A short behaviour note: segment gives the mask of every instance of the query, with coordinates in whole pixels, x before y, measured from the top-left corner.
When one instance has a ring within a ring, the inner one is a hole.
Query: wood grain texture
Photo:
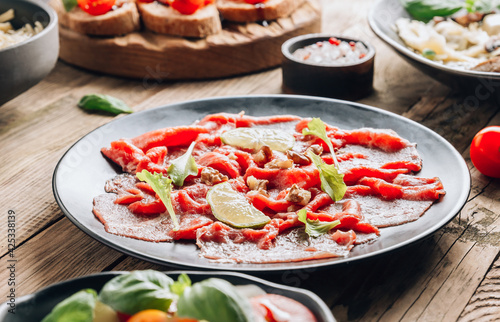
[[[366,15],[373,1],[366,0],[353,2],[323,0],[323,31],[360,38],[370,42],[376,47],[374,93],[360,102],[403,115],[428,127],[445,137],[463,156],[471,170],[472,188],[467,204],[453,221],[428,239],[387,255],[348,265],[295,272],[289,271],[274,274],[260,273],[260,277],[286,285],[303,287],[317,293],[328,305],[339,321],[490,321],[499,319],[500,279],[500,180],[484,177],[471,164],[468,155],[470,143],[475,133],[486,125],[500,125],[500,107],[483,95],[465,95],[431,79],[404,61],[373,35],[366,22]],[[62,215],[52,195],[51,178],[56,163],[69,146],[91,130],[114,119],[110,116],[85,113],[75,106],[81,95],[97,92],[120,97],[137,111],[180,101],[220,96],[281,93],[281,70],[277,69],[226,79],[194,81],[179,81],[163,80],[161,70],[153,66],[141,80],[128,80],[87,71],[59,62],[49,77],[17,98],[0,107],[0,183],[3,199],[0,208],[4,221],[0,223],[0,234],[6,235],[5,215],[11,210],[16,210],[16,246],[18,296],[33,292],[44,286],[64,279],[106,270],[158,269],[171,270],[175,268],[149,263],[114,251],[82,233]],[[6,269],[0,269],[0,295],[8,292]],[[2,268],[7,264],[7,241],[2,239],[0,250]]]
[[[135,32],[118,37],[109,38],[86,36],[60,25],[60,59],[79,67],[112,75],[143,79],[150,75],[152,71],[156,73],[158,78],[174,80],[181,79],[205,79],[239,75],[275,67],[281,64],[281,44],[286,40],[298,35],[319,32],[321,28],[321,15],[316,0],[309,0],[287,17],[263,23],[235,23],[224,20],[222,31],[202,39],[177,37],[159,34],[146,30]]]

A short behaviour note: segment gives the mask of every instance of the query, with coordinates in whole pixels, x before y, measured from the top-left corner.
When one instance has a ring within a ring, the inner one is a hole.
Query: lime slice
[[[256,128],[238,128],[224,132],[221,136],[222,143],[241,148],[252,149],[255,151],[259,150],[262,146],[267,145],[273,150],[283,152],[291,149],[295,143],[295,139],[293,135],[284,131],[276,129]]]
[[[235,191],[227,181],[216,185],[209,190],[206,198],[210,206],[215,217],[222,222],[236,228],[259,228],[270,222],[270,218],[249,203],[245,196]]]

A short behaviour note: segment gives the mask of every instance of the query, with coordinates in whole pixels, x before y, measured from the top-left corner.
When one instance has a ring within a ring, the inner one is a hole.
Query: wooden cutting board
[[[308,0],[289,17],[268,22],[254,23],[234,23],[223,21],[223,30],[218,34],[209,36],[205,39],[192,39],[158,34],[145,30],[111,38],[89,36],[81,34],[60,25],[60,59],[70,64],[90,70],[102,73],[151,81],[167,79],[175,80],[182,79],[203,79],[225,77],[253,72],[281,65],[281,46],[284,41],[297,35],[320,32],[321,28],[321,12],[317,0]],[[51,3],[57,10],[61,10],[60,0],[52,0]]]

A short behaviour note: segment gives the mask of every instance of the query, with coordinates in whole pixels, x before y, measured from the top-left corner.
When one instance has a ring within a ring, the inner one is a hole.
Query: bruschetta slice
[[[267,0],[263,1],[259,0],[217,0],[216,5],[223,18],[229,21],[244,22],[267,21],[289,16],[293,12],[305,2],[305,0]]]
[[[150,30],[158,33],[186,37],[190,37],[203,38],[221,31],[221,23],[218,11],[214,4],[209,4],[200,8],[191,14],[183,14],[169,5],[155,1],[150,3],[140,2],[136,2],[145,27]]]
[[[83,11],[80,7],[76,6],[71,11],[67,12],[59,1],[56,1],[57,6],[54,7],[58,13],[60,24],[70,29],[83,34],[102,36],[117,36],[129,33],[140,29],[140,17],[134,0],[117,0],[112,10],[104,14],[95,16]]]

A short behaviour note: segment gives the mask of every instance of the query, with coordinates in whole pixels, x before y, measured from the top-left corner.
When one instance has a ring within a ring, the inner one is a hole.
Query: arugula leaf
[[[94,94],[89,94],[82,97],[78,104],[79,107],[87,111],[97,111],[110,113],[116,115],[123,113],[133,113],[133,110],[124,103],[123,101],[116,98],[108,95]]]
[[[329,232],[331,229],[340,224],[340,220],[336,220],[331,222],[324,222],[317,220],[311,220],[307,218],[307,209],[301,209],[298,213],[298,220],[305,224],[305,232],[311,237],[315,238],[319,237],[324,234]]]
[[[178,280],[173,283],[170,287],[170,290],[174,293],[178,295],[181,296],[186,288],[192,286],[191,281],[188,275],[184,273],[183,273],[179,275]]]
[[[337,168],[339,167],[333,147],[331,141],[328,137],[326,133],[326,127],[322,120],[319,118],[314,118],[308,123],[308,127],[303,129],[302,134],[305,135],[314,135],[322,139],[327,145],[333,157],[335,165]]]
[[[174,225],[174,231],[178,230],[180,226],[174,211],[171,200],[172,182],[170,178],[164,176],[160,173],[152,173],[146,170],[142,170],[142,172],[136,174],[138,179],[145,182],[149,184],[152,188],[158,195],[165,206],[171,218]]]
[[[339,173],[337,168],[333,165],[326,164],[320,157],[310,150],[308,152],[308,156],[313,162],[318,169],[320,177],[322,190],[328,194],[333,200],[337,201],[341,200],[347,191],[347,187],[343,179],[344,174]]]
[[[427,21],[431,20],[434,16],[449,16],[463,8],[464,8],[464,2],[459,0],[400,0],[405,9],[415,18],[419,20]]]
[[[185,154],[178,158],[172,161],[167,171],[174,184],[179,187],[183,185],[186,178],[190,175],[198,175],[198,169],[194,158],[192,155],[192,153],[196,142],[192,142]]]
[[[186,288],[177,303],[177,315],[180,317],[187,317],[202,320],[222,322],[248,322],[255,321],[252,306],[249,300],[238,292],[234,285],[224,280],[216,278],[209,278]]]
[[[71,11],[72,9],[78,5],[77,0],[62,0],[64,7],[67,12]]]
[[[106,283],[100,292],[99,297],[100,301],[108,305],[115,310],[119,312],[131,315],[146,309],[155,309],[167,311],[171,303],[177,297],[170,289],[171,285],[174,283],[172,279],[164,274],[153,270],[146,270],[142,271],[135,271],[115,277]]]
[[[97,300],[97,292],[91,289],[84,289],[74,294],[56,305],[53,309],[41,322],[61,322],[65,321],[84,322],[92,322],[94,317],[94,311]]]

